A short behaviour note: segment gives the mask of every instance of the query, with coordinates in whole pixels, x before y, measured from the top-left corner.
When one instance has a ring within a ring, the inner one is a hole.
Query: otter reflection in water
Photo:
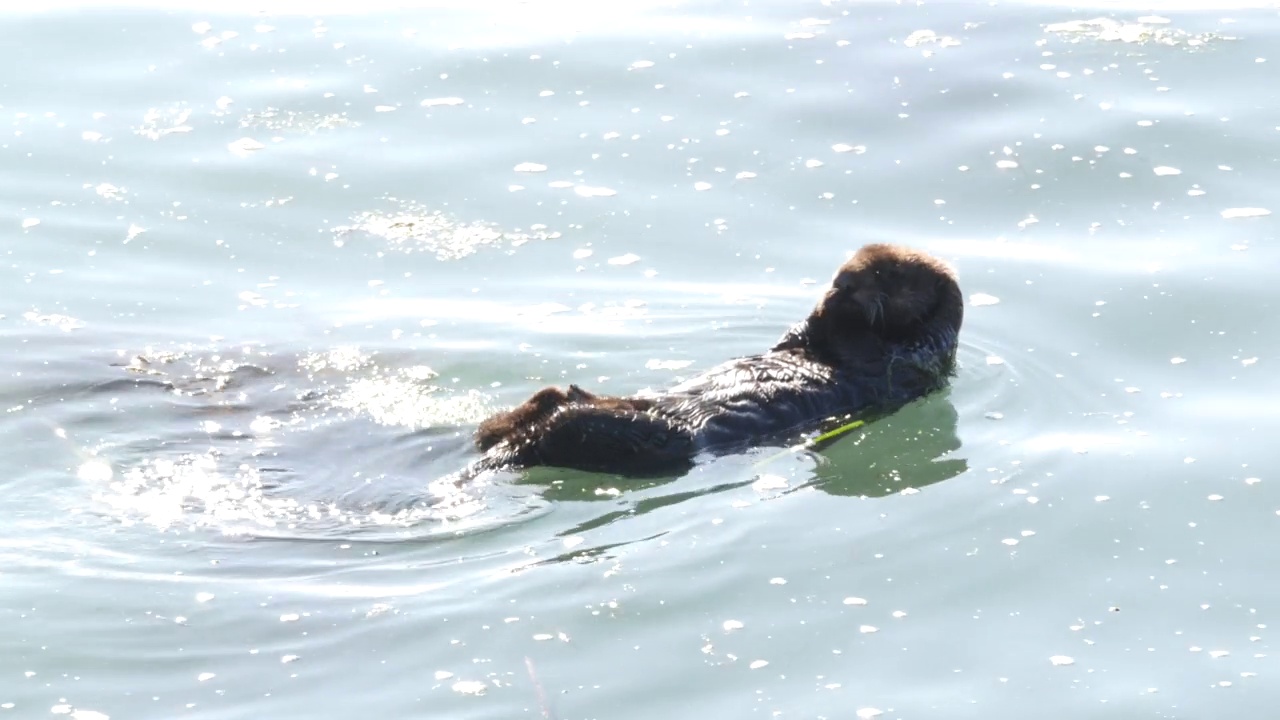
[[[698,452],[732,452],[760,440],[802,430],[837,415],[885,413],[943,387],[954,372],[958,335],[963,317],[963,300],[953,269],[926,253],[893,244],[865,245],[836,272],[832,284],[808,317],[791,328],[768,352],[731,360],[657,394],[621,397],[597,395],[571,384],[567,390],[546,387],[515,408],[492,416],[479,426],[475,442],[484,455],[470,468],[475,471],[541,465],[625,474],[658,473],[686,466]]]

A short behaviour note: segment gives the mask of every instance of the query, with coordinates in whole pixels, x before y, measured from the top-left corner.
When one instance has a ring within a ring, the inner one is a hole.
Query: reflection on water
[[[376,210],[359,213],[350,224],[332,229],[337,236],[336,245],[345,244],[347,236],[358,233],[379,240],[391,249],[406,253],[424,252],[434,254],[439,260],[456,260],[473,254],[489,246],[503,246],[514,249],[532,240],[558,239],[562,235],[539,224],[527,230],[502,231],[493,224],[479,222],[463,223],[438,210],[432,211],[416,203],[389,198],[397,207],[393,210]]]
[[[926,487],[961,475],[969,469],[967,459],[953,455],[962,446],[957,432],[958,414],[943,392],[906,406],[894,414],[873,421],[859,429],[823,443],[821,447],[777,454],[778,447],[762,446],[737,455],[706,459],[685,475],[642,479],[536,467],[522,473],[519,482],[536,485],[544,498],[558,502],[608,503],[612,509],[559,531],[556,536],[572,540],[599,528],[696,499],[751,487],[758,501],[766,501],[799,491],[814,490],[836,496],[875,498],[893,494],[914,494]],[[610,555],[608,551],[654,538],[646,535],[627,542],[615,542],[569,550],[535,564],[594,559]],[[740,481],[706,483],[726,476],[747,476]],[[738,499],[733,506],[744,507],[750,502]]]
[[[897,493],[912,493],[934,484],[956,477],[969,469],[967,458],[954,456],[961,446],[957,428],[959,416],[945,391],[901,409],[898,413],[866,425],[857,438],[833,442],[821,452],[826,461],[816,464],[812,486],[831,495],[874,498]]]
[[[957,432],[958,414],[942,393],[911,404],[888,416],[873,419],[862,427],[815,446],[777,446],[770,443],[758,445],[737,454],[716,458],[705,458],[686,474],[637,478],[540,467],[522,471],[517,481],[542,486],[545,497],[558,501],[612,502],[625,493],[645,492],[707,473],[707,467],[716,466],[716,472],[737,469],[752,477],[748,480],[710,487],[702,491],[664,496],[657,507],[698,495],[752,485],[763,491],[785,488],[791,491],[808,486],[838,496],[876,497],[921,488],[961,474],[968,469],[965,459],[944,457],[961,447]],[[893,458],[891,468],[879,468],[874,460],[868,463],[867,456]],[[637,513],[645,503],[656,503],[658,498],[647,497],[637,502]]]
[[[436,372],[422,365],[388,366],[401,359],[346,347],[319,353],[277,354],[265,349],[149,351],[116,365],[131,376],[87,385],[78,395],[110,395],[112,406],[128,414],[142,412],[165,419],[161,433],[98,448],[81,464],[79,476],[93,485],[93,495],[103,509],[127,523],[140,522],[161,528],[210,529],[223,533],[289,537],[367,535],[409,536],[424,532],[454,532],[505,523],[544,506],[518,489],[501,498],[483,488],[431,481],[462,461],[468,442],[457,428],[485,415],[488,405],[482,393],[440,385]]]

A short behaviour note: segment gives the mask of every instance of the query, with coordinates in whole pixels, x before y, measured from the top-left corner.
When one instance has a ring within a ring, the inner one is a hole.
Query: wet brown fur
[[[963,318],[963,300],[953,269],[922,251],[895,245],[873,244],[861,248],[835,272],[831,285],[808,316],[794,326],[766,353],[731,360],[653,396],[600,396],[571,384],[567,390],[545,387],[513,409],[495,414],[478,426],[476,445],[485,454],[476,467],[547,465],[622,472],[657,470],[686,463],[699,451],[739,446],[758,438],[842,414],[891,409],[942,387],[953,373],[958,334]]]
[[[653,404],[650,399],[595,395],[575,384],[570,384],[566,391],[552,385],[541,389],[523,403],[509,410],[494,414],[481,423],[476,431],[475,440],[478,449],[485,451],[504,440],[514,440],[551,419],[556,413],[575,406],[588,407],[609,411],[628,410],[642,412],[651,408]]]

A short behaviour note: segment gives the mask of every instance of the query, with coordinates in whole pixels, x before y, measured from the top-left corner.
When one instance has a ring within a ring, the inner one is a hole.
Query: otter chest
[[[869,399],[868,389],[852,382],[830,367],[791,353],[771,353],[728,362],[672,388],[659,399],[656,411],[666,417],[680,420],[695,436],[697,445],[704,449],[747,442],[753,439],[785,432],[857,408]]]

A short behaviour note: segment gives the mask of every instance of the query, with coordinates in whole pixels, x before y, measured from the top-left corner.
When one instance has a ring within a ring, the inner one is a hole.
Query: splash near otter
[[[947,264],[923,252],[896,245],[866,245],[838,269],[829,288],[809,316],[791,328],[765,353],[733,359],[655,395],[600,396],[571,384],[567,390],[546,387],[515,408],[491,416],[477,428],[476,447],[485,454],[469,468],[473,471],[541,465],[625,474],[668,472],[689,465],[697,454],[732,452],[759,441],[799,431],[834,417],[885,413],[944,387],[954,373],[959,331],[963,320],[963,299],[955,273]]]

